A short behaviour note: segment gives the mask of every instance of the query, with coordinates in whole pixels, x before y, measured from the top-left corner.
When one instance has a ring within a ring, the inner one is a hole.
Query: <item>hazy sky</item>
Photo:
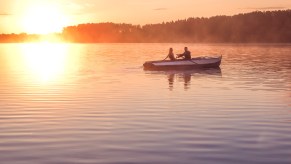
[[[37,31],[36,28],[45,28],[44,26],[56,25],[63,26],[72,25],[82,23],[108,22],[140,24],[155,23],[180,19],[184,19],[190,17],[208,17],[218,15],[231,15],[259,10],[276,10],[291,9],[291,0],[208,0],[0,0],[0,33],[9,33],[30,32]],[[51,28],[48,32],[57,31],[55,26],[55,29]],[[34,29],[30,26],[35,25]],[[41,26],[36,24],[38,23],[43,25]]]

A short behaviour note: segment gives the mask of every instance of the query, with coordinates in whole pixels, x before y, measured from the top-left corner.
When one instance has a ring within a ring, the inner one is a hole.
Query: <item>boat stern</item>
[[[148,61],[144,63],[143,66],[144,70],[149,70],[155,67],[153,63],[153,62]]]

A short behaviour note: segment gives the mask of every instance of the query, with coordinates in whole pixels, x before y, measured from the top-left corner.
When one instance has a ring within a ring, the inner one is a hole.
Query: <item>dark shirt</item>
[[[191,60],[191,52],[190,51],[186,51],[180,56],[183,56],[185,60]]]

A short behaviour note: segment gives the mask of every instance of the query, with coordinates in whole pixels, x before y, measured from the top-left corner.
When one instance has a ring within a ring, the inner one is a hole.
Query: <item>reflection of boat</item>
[[[181,82],[181,79],[184,83],[184,87],[185,89],[189,89],[192,77],[207,77],[209,76],[220,77],[222,76],[222,72],[219,66],[215,68],[209,68],[199,69],[181,70],[172,70],[154,71],[146,71],[147,73],[152,74],[162,74],[166,75],[169,83],[169,89],[172,90],[174,86],[174,83],[175,79]]]
[[[221,62],[222,56],[218,57],[201,57],[193,58],[190,60],[181,60],[167,61],[163,60],[159,61],[148,61],[143,64],[145,70],[184,70],[202,68],[216,68],[220,66]]]
[[[196,69],[182,70],[170,70],[154,71],[150,71],[150,70],[147,72],[153,72],[151,73],[157,72],[154,74],[158,73],[159,74],[163,73],[161,74],[186,74],[195,75],[193,74],[200,75],[212,75],[221,76],[222,74],[221,68],[219,67],[215,67],[213,68]]]

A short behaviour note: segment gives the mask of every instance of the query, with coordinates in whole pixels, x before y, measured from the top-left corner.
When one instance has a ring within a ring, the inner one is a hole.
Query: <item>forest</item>
[[[67,42],[88,43],[130,43],[134,42],[141,43],[156,43],[163,42],[168,43],[177,42],[202,43],[291,43],[291,10],[281,10],[277,11],[259,11],[231,16],[216,16],[207,18],[201,17],[197,17],[156,24],[139,25],[108,23],[95,23],[81,24],[74,26],[65,27],[62,32],[58,36]],[[3,33],[0,37],[0,42],[3,41]]]

